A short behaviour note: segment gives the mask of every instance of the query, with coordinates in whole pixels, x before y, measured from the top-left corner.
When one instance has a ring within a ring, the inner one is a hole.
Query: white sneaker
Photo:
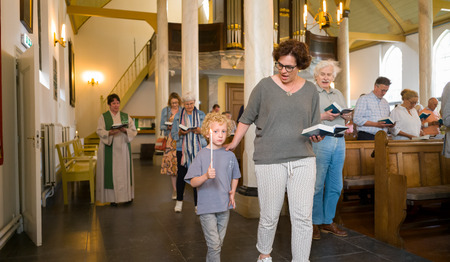
[[[257,262],[272,262],[272,257],[268,257],[261,259],[260,260],[259,256]]]
[[[195,213],[197,213],[197,206],[195,206]]]
[[[183,201],[176,201],[176,205],[174,209],[174,210],[176,213],[180,213],[182,211]]]
[[[176,200],[177,198],[177,192],[175,191],[173,191],[172,196],[172,200]]]

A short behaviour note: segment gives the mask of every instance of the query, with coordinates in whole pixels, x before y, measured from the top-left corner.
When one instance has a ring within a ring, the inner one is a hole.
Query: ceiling
[[[419,2],[426,0],[345,0],[343,5],[350,10],[349,16],[349,28],[350,52],[385,41],[405,41],[405,36],[418,32],[419,14]],[[433,5],[433,25],[435,26],[450,22],[450,11],[443,11],[442,8],[450,10],[450,0],[430,0]],[[66,0],[67,6],[92,7],[102,8],[108,3],[113,0]],[[75,35],[80,29],[90,16],[73,14],[69,13]],[[322,2],[321,0],[308,0],[308,11],[313,17],[320,9]],[[339,4],[339,0],[327,0],[327,6],[328,12],[332,14],[333,19],[335,19],[336,7]],[[330,27],[326,29],[327,33],[332,36],[337,36],[339,30],[337,25],[333,23]],[[95,10],[90,9],[88,13],[92,14]]]

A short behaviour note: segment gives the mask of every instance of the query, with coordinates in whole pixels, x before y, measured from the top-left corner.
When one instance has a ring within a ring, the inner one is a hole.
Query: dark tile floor
[[[198,217],[194,213],[192,190],[187,190],[183,212],[178,214],[173,212],[174,202],[171,198],[171,188],[169,178],[159,173],[159,168],[150,162],[135,160],[135,199],[132,204],[115,207],[107,206],[94,206],[89,204],[88,184],[81,183],[73,187],[68,206],[63,205],[61,189],[57,188],[56,195],[47,201],[47,207],[43,209],[43,244],[40,248],[35,246],[24,233],[14,236],[0,251],[0,261],[161,261],[165,262],[190,261],[205,261],[206,247]],[[310,261],[429,261],[411,253],[398,249],[356,232],[349,230],[349,237],[341,238],[331,235],[323,235],[321,240],[313,242]],[[256,261],[258,253],[255,247],[258,219],[247,219],[232,211],[222,254],[222,261]],[[291,261],[289,217],[284,216],[280,219],[274,245],[273,261]]]

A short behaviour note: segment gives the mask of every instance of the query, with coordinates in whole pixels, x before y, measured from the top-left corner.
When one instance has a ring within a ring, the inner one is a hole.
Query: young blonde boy
[[[208,248],[206,262],[215,262],[220,261],[220,254],[228,223],[230,214],[229,209],[235,208],[235,193],[238,181],[241,176],[237,160],[233,152],[225,150],[222,146],[226,139],[231,133],[229,122],[225,116],[217,113],[210,113],[205,117],[202,127],[202,135],[209,140],[209,145],[200,151],[189,168],[185,180],[188,183],[197,188],[198,194],[197,213],[200,217],[200,221]]]

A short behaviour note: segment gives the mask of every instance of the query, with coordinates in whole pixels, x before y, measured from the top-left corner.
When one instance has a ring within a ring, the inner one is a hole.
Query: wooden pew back
[[[379,131],[376,135],[375,144],[375,237],[380,240],[399,247],[403,247],[403,241],[399,234],[400,228],[406,216],[407,188],[418,187],[423,188],[433,186],[449,184],[450,180],[450,159],[446,159],[441,155],[443,144],[443,140],[413,141],[402,141],[388,140],[385,132]]]

